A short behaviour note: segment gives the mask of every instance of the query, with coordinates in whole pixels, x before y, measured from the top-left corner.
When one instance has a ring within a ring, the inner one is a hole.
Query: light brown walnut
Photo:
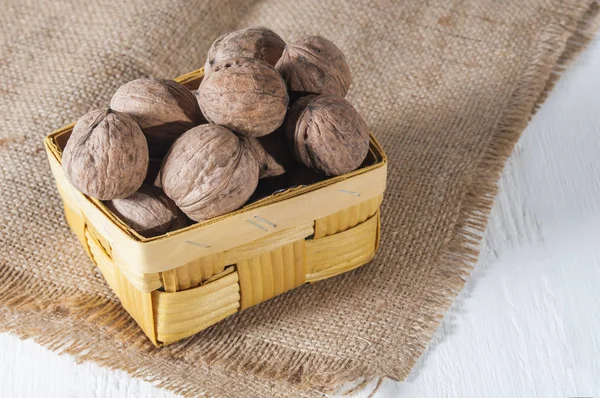
[[[182,85],[172,80],[163,80],[147,78],[131,81],[121,86],[112,97],[110,104],[110,108],[127,114],[134,118],[139,124],[147,138],[151,158],[156,159],[162,158],[174,141],[187,130],[201,123],[205,122],[193,93]]]
[[[164,234],[164,233],[185,227],[187,222],[184,216],[173,201],[164,194],[160,188],[150,185],[143,185],[139,190],[132,195],[126,198],[112,200],[105,203],[108,209],[110,210],[126,224],[141,235],[145,237],[151,237]]]
[[[320,36],[301,36],[293,43],[287,45],[281,57],[275,67],[284,79],[290,91],[318,94],[334,94],[342,97],[346,96],[352,80],[351,73],[345,57],[341,50],[330,41]]]
[[[87,195],[102,200],[108,200],[128,197],[138,190],[145,178],[149,162],[149,157],[146,139],[136,121],[127,115],[113,110],[108,109],[91,111],[80,118],[76,124],[62,154],[62,167],[67,178],[75,188]]]
[[[255,58],[274,66],[281,56],[286,44],[281,37],[271,30],[265,27],[251,27],[225,34],[216,39],[209,49],[204,69],[205,76],[209,75],[214,65],[229,59],[242,57]]]
[[[330,176],[342,175],[358,168],[367,156],[369,148],[369,136],[367,124],[351,104],[342,97],[331,95],[310,95],[301,98],[291,107],[285,122],[285,131],[292,148],[293,155],[300,162],[312,169]]]
[[[208,121],[221,125],[241,135],[258,137],[266,135],[276,130],[283,123],[288,103],[288,96],[285,84],[278,72],[271,66],[259,60],[251,58],[237,58],[228,60],[215,65],[210,75],[203,79],[196,94],[201,110]]]
[[[173,145],[163,161],[158,182],[164,191],[188,217],[195,221],[204,221],[238,209],[248,200],[256,188],[259,177],[259,167],[258,162],[253,154],[236,135],[224,127],[212,124],[206,124],[195,127],[183,134]]]

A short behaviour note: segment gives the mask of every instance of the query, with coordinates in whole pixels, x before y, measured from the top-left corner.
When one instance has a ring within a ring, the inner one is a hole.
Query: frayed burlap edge
[[[548,24],[540,33],[537,41],[533,43],[530,61],[525,65],[520,78],[515,81],[513,92],[501,116],[496,123],[495,132],[490,138],[487,148],[473,174],[469,189],[464,195],[459,215],[449,242],[436,268],[442,273],[447,273],[444,283],[434,287],[431,291],[437,293],[427,298],[423,306],[423,314],[432,316],[416,319],[410,329],[427,339],[414,341],[412,361],[400,369],[384,369],[383,375],[396,380],[402,380],[406,378],[430,340],[456,296],[462,289],[479,256],[480,245],[498,189],[498,182],[506,162],[525,127],[546,99],[556,83],[571,62],[582,52],[600,27],[600,2],[595,0],[579,9],[579,18],[575,19],[564,16]],[[382,385],[379,380],[373,393]],[[369,383],[363,383],[362,387],[366,387]]]
[[[479,256],[480,245],[498,189],[498,183],[505,164],[520,136],[530,120],[548,96],[550,92],[567,67],[585,48],[600,26],[600,2],[594,0],[586,7],[580,9],[580,19],[574,20],[567,18],[550,23],[540,34],[531,51],[531,57],[521,74],[521,78],[515,81],[513,93],[502,115],[496,123],[495,132],[488,143],[488,147],[474,173],[470,186],[464,197],[461,210],[450,241],[440,261],[439,270],[449,272],[446,284],[438,286],[433,291],[445,293],[428,299],[423,307],[437,309],[437,311],[422,311],[427,314],[437,314],[437,316],[426,318],[415,322],[411,329],[420,330],[423,336],[427,336],[427,340],[418,342],[412,362],[401,371],[402,379],[406,377],[429,342],[455,297],[462,289]]]
[[[443,284],[435,286],[422,311],[426,316],[413,321],[411,328],[420,337],[411,344],[412,362],[396,369],[392,360],[368,364],[300,353],[263,343],[235,341],[230,344],[247,348],[250,353],[241,361],[226,347],[215,347],[209,364],[222,371],[221,376],[229,373],[245,379],[250,392],[254,384],[264,382],[256,391],[270,392],[272,396],[283,396],[288,387],[301,389],[295,395],[313,396],[338,391],[342,385],[353,380],[362,380],[352,391],[365,387],[375,378],[379,378],[378,388],[384,375],[395,379],[404,379],[424,349],[456,295],[462,288],[479,254],[479,246],[498,187],[497,182],[507,159],[530,118],[544,101],[565,68],[584,48],[600,24],[600,9],[598,1],[581,8],[578,19],[567,18],[548,24],[531,50],[532,57],[517,81],[512,95],[470,183],[470,189],[465,193],[452,236],[437,268],[439,272],[448,274]],[[11,332],[22,338],[30,338],[48,349],[73,356],[79,361],[92,361],[109,368],[122,370],[178,394],[214,396],[235,394],[235,389],[212,383],[207,367],[197,366],[194,375],[190,376],[188,358],[178,366],[166,361],[160,350],[154,349],[119,305],[109,298],[92,298],[74,289],[69,299],[54,300],[50,297],[40,298],[34,288],[33,278],[9,272],[3,265],[0,271],[0,331]],[[121,340],[124,355],[114,357],[115,348],[106,349],[106,341],[90,341],[83,331],[101,327],[111,341]],[[277,362],[286,366],[273,366],[273,356],[267,361],[259,354],[266,350],[277,351]],[[135,349],[149,355],[134,355]],[[203,385],[206,391],[198,391],[198,385]],[[70,333],[65,333],[65,326],[71,326]],[[286,369],[284,373],[275,369]]]
[[[0,295],[0,331],[11,332],[22,338],[32,338],[41,345],[60,354],[69,354],[79,361],[91,361],[111,369],[123,370],[134,376],[181,395],[214,397],[227,396],[237,397],[254,396],[289,396],[289,388],[295,388],[294,396],[322,396],[322,392],[331,393],[340,385],[361,376],[370,375],[369,370],[365,365],[312,354],[305,354],[266,342],[258,342],[241,338],[229,341],[226,345],[204,347],[203,358],[186,357],[175,364],[168,355],[185,351],[187,344],[194,344],[193,338],[186,344],[169,347],[170,351],[154,347],[119,303],[105,297],[92,298],[75,289],[64,296],[69,298],[39,297],[31,277],[15,273],[0,272],[0,276],[7,282]],[[235,386],[218,383],[228,374],[247,379],[244,390],[236,391]],[[89,336],[99,328],[105,339],[90,341]],[[274,363],[284,364],[288,371],[283,372]],[[263,384],[267,380],[272,383],[269,391]],[[270,358],[264,358],[263,352],[274,353]],[[206,362],[208,366],[198,366],[199,359]],[[204,386],[206,390],[198,392],[198,386]],[[252,383],[261,384],[253,390]],[[258,395],[253,392],[259,390],[264,394]],[[215,373],[223,377],[214,379]],[[242,357],[239,352],[249,354]],[[115,351],[122,354],[115,357]],[[106,344],[113,344],[108,349]]]

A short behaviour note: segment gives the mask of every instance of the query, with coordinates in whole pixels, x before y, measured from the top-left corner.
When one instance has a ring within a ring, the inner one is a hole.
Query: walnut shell
[[[251,58],[237,58],[228,60],[215,65],[210,75],[203,79],[196,94],[201,109],[206,119],[213,123],[221,125],[245,136],[264,136],[276,130],[283,123],[288,103],[288,96],[285,84],[278,72],[271,66],[259,60]]]
[[[112,97],[110,104],[110,108],[127,114],[134,118],[139,124],[147,138],[151,158],[162,158],[176,139],[187,130],[203,122],[203,118],[194,94],[182,85],[172,80],[163,80],[146,78],[132,81],[121,86]]]
[[[260,168],[259,178],[265,178],[278,176],[285,173],[292,163],[292,156],[288,146],[282,129],[279,129],[274,132],[265,136],[256,138],[250,137],[246,139],[248,145],[250,149],[254,154],[258,161]]]
[[[258,183],[259,166],[255,157],[235,134],[224,127],[212,124],[204,124],[189,130],[174,143],[164,160],[159,176],[161,185],[164,191],[188,217],[195,221],[203,221],[235,210],[242,206],[254,192]]]
[[[369,137],[367,124],[351,104],[342,97],[331,95],[309,95],[298,100],[291,108],[285,123],[285,132],[292,147],[292,151],[296,159],[308,167],[330,176],[345,174],[358,168],[367,156],[369,148]]]
[[[126,198],[112,200],[105,203],[108,208],[127,225],[144,237],[151,237],[159,235],[184,227],[186,223],[185,217],[180,211],[172,200],[165,195],[160,188],[149,185],[143,185],[139,190],[132,195]]]
[[[148,146],[144,135],[135,120],[125,114],[108,109],[91,111],[83,116],[78,120],[64,149],[62,157],[62,168],[68,180],[80,191],[92,197],[102,200],[108,200],[128,197],[138,190],[145,178],[149,162]]]
[[[228,59],[243,57],[254,58],[261,60],[273,66],[275,65],[281,56],[286,44],[281,37],[271,30],[265,27],[250,27],[233,32],[225,34],[216,39],[209,49],[204,69],[205,76],[209,75],[214,65]]]
[[[352,80],[350,69],[343,53],[330,41],[320,36],[301,36],[292,44],[288,44],[275,67],[280,73],[286,82],[289,90],[294,91],[318,94],[331,94],[343,97],[347,94]]]

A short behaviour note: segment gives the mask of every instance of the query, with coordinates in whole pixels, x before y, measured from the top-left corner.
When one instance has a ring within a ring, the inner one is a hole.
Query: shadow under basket
[[[89,197],[76,190],[67,180],[61,168],[61,157],[74,123],[50,134],[44,141],[54,178],[63,201],[67,222],[125,308],[155,345],[169,344],[199,332],[233,314],[308,282],[314,282],[352,270],[370,261],[374,256],[379,244],[380,224],[379,210],[386,184],[386,157],[380,145],[371,134],[369,156],[358,170],[309,185],[291,188],[258,200],[234,212],[157,237],[145,238],[129,228],[106,208],[101,201]],[[190,89],[196,89],[204,75],[201,69],[175,79]]]

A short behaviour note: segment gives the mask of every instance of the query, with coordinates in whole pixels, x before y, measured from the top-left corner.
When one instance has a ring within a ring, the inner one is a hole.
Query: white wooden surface
[[[500,191],[485,235],[482,254],[469,282],[447,315],[428,350],[422,357],[405,383],[385,381],[376,397],[428,398],[433,397],[600,397],[600,73],[600,37],[598,37],[561,80],[547,102],[526,130],[507,165],[500,183]],[[170,393],[130,377],[124,372],[107,370],[90,363],[78,364],[70,357],[58,356],[30,341],[22,341],[11,335],[0,333],[0,397],[174,397]]]

